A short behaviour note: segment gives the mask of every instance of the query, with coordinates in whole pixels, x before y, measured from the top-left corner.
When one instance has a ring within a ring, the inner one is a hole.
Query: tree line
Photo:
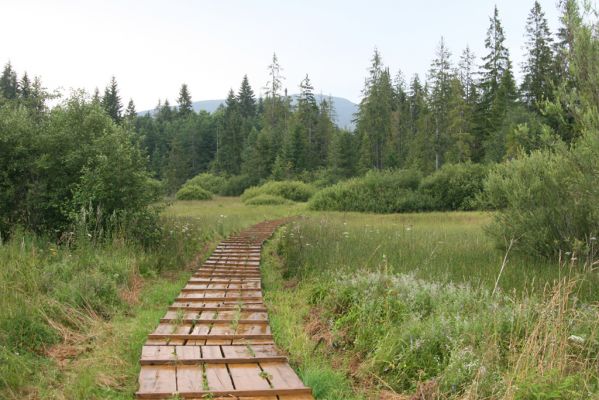
[[[170,192],[174,192],[187,180],[200,173],[209,171],[220,175],[242,177],[247,185],[270,179],[296,179],[329,183],[362,174],[372,169],[412,168],[428,174],[448,163],[495,163],[562,141],[568,144],[575,140],[578,131],[570,102],[558,94],[579,85],[570,72],[573,30],[582,20],[580,8],[575,0],[562,0],[559,5],[561,13],[559,30],[552,35],[539,1],[535,1],[526,21],[526,55],[520,85],[516,80],[498,8],[491,15],[485,41],[485,52],[479,60],[467,46],[455,63],[443,37],[439,43],[429,69],[423,78],[417,74],[407,80],[400,70],[394,74],[384,64],[380,52],[375,49],[355,119],[355,133],[341,129],[334,124],[334,105],[330,99],[318,100],[308,74],[299,84],[299,93],[295,99],[288,95],[279,61],[275,53],[268,68],[269,80],[263,97],[258,98],[245,75],[238,90],[229,92],[225,104],[213,113],[193,111],[191,94],[186,83],[181,86],[176,105],[160,101],[153,112],[138,116],[132,99],[124,108],[114,76],[101,96],[97,88],[90,100],[117,123],[133,131],[132,140],[146,153],[148,169],[155,178],[163,181]],[[9,63],[0,77],[0,96],[6,100],[27,103],[42,110],[45,105],[39,78],[30,83],[27,73],[19,80]]]

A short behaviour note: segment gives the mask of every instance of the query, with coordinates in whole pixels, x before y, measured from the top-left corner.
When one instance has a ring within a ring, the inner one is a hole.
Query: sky
[[[0,0],[0,66],[10,61],[20,76],[26,70],[30,76],[40,76],[47,89],[60,89],[65,93],[74,88],[82,88],[91,93],[98,86],[102,92],[112,75],[116,77],[123,103],[133,99],[138,111],[154,108],[159,99],[168,98],[173,105],[182,83],[187,83],[194,101],[225,98],[230,88],[237,90],[245,73],[258,96],[268,81],[267,68],[275,51],[283,68],[284,84],[290,93],[297,93],[300,80],[308,73],[317,93],[342,97],[358,103],[375,46],[394,76],[399,69],[407,78],[418,72],[422,77],[427,71],[442,35],[456,63],[466,44],[480,57],[484,54],[484,40],[495,3],[499,10],[512,60],[518,77],[524,51],[526,19],[534,0],[373,0],[365,1],[343,0],[251,0],[198,0],[142,1]],[[557,0],[540,0],[553,33],[558,27]]]

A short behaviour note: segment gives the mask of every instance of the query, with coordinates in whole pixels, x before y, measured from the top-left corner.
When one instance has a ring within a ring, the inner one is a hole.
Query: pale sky
[[[484,39],[494,4],[498,6],[512,60],[518,76],[522,60],[526,19],[534,0],[374,0],[364,1],[342,0],[301,0],[142,1],[0,0],[0,63],[2,67],[9,59],[20,75],[26,70],[30,76],[39,75],[48,89],[84,88],[91,93],[96,86],[102,91],[112,75],[116,76],[123,102],[133,99],[139,111],[153,108],[159,99],[168,98],[173,105],[182,82],[188,84],[194,101],[224,98],[231,86],[237,91],[243,75],[247,73],[254,91],[259,95],[268,80],[266,67],[270,62],[273,52],[277,53],[289,93],[296,93],[299,82],[308,72],[317,93],[342,97],[358,102],[375,45],[394,75],[399,68],[408,78],[415,73],[426,74],[441,36],[445,38],[455,63],[467,43],[480,58],[484,53]],[[558,26],[557,0],[540,0],[553,32]]]

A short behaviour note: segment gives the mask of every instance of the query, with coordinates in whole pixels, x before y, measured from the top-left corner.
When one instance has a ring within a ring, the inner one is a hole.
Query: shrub
[[[280,196],[277,196],[265,194],[261,194],[251,198],[244,202],[247,205],[279,205],[286,204],[290,203],[290,201]]]
[[[199,186],[208,191],[214,194],[221,193],[227,184],[227,180],[225,177],[216,175],[209,173],[202,173],[197,175],[186,182],[186,185],[192,185]]]
[[[239,196],[248,188],[259,183],[257,179],[248,175],[237,175],[229,178],[226,183],[222,188],[220,192],[221,196]]]
[[[465,163],[463,164],[446,164],[440,169],[423,180],[420,186],[420,191],[431,198],[433,202],[433,207],[438,210],[472,210],[476,206],[475,202],[477,198],[483,190],[484,182],[487,172],[486,168],[479,164]]]
[[[195,185],[184,185],[176,194],[176,198],[179,200],[208,200],[212,199],[212,194],[208,191],[199,186]]]
[[[494,221],[488,230],[501,246],[505,246],[508,241],[515,240],[514,248],[545,257],[556,256],[561,252],[587,256],[592,260],[599,252],[597,237],[599,233],[599,190],[597,184],[599,178],[599,137],[587,137],[571,150],[559,149],[555,152],[539,151],[533,153],[529,156],[499,165],[492,170],[485,184],[485,196],[490,205],[499,209]]]
[[[25,110],[8,104],[0,106],[0,186],[0,230],[6,231],[18,224],[38,232],[56,232],[60,234],[68,230],[82,206],[102,210],[102,217],[106,218],[116,212],[142,210],[155,199],[155,185],[149,178],[143,153],[137,144],[132,141],[132,136],[127,127],[115,124],[100,106],[89,103],[82,94],[74,94],[62,104],[54,108],[41,118],[36,118]]]
[[[268,182],[261,186],[257,187],[252,187],[246,190],[241,197],[244,202],[245,202],[254,197],[266,194],[266,195],[279,196],[288,200],[304,202],[309,200],[314,195],[315,191],[314,187],[303,182],[297,181],[282,181],[280,182]]]
[[[313,210],[354,211],[384,213],[421,211],[431,209],[432,199],[427,195],[417,191],[421,178],[418,172],[410,170],[398,170],[396,171],[371,171],[363,177],[347,180],[319,191],[309,202],[309,208]]]

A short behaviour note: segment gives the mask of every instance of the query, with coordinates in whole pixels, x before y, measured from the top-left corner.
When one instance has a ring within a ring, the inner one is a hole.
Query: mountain
[[[344,98],[331,96],[335,112],[335,123],[341,128],[352,130],[356,127],[352,121],[358,109],[358,105]],[[217,100],[207,100],[197,101],[192,103],[194,111],[198,112],[203,110],[212,113],[217,110],[219,106],[224,105],[225,101],[224,99],[219,99]],[[324,98],[328,98],[328,96],[316,95],[316,99],[319,103]],[[140,115],[144,115],[149,112],[153,114],[154,110],[149,110],[138,113]],[[292,104],[296,102],[298,95],[292,95]]]

